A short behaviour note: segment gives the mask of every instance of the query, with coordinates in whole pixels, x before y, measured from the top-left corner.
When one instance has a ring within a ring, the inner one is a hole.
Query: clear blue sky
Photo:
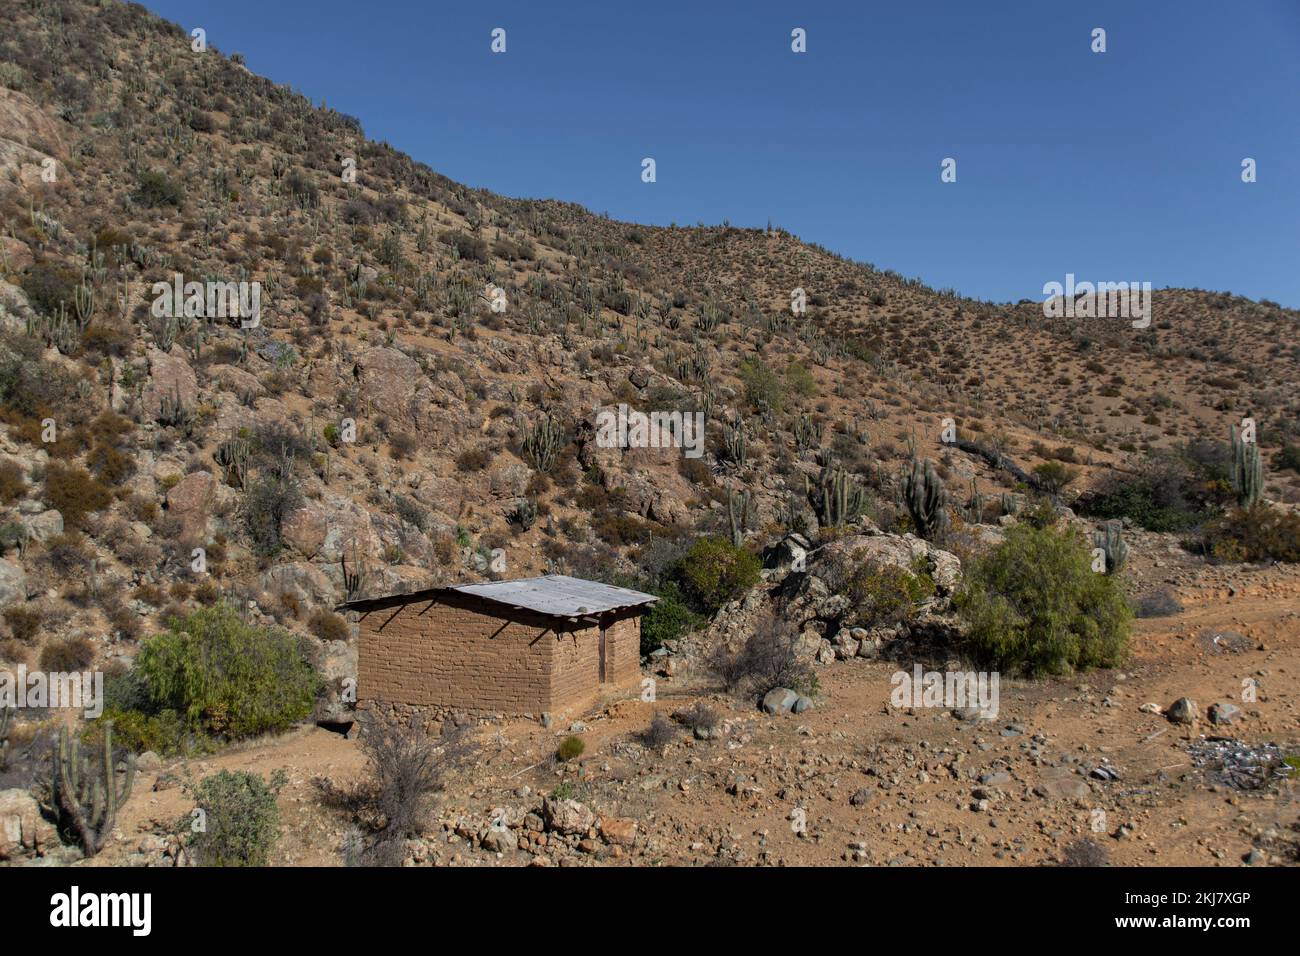
[[[592,2],[452,3],[409,0],[147,0],[147,7],[189,29],[201,25],[219,50],[244,53],[250,69],[360,119],[369,137],[387,141],[457,181],[510,195],[571,200],[616,218],[648,223],[779,225],[842,254],[983,299],[1042,298],[1042,284],[1073,272],[1080,280],[1137,281],[1225,290],[1300,308],[1300,0],[1118,0],[1111,2],[1031,0],[817,3]],[[791,53],[790,30],[807,29],[808,53]],[[1258,161],[1258,183],[1241,183],[1242,158]],[[1107,29],[1107,53],[1090,52],[1092,28]],[[957,159],[957,183],[939,182],[944,157]],[[490,31],[507,30],[507,53],[490,52]],[[658,182],[642,184],[640,162],[656,159]]]

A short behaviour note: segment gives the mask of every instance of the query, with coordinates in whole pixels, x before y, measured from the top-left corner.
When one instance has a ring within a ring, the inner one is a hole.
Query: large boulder
[[[62,127],[33,100],[25,94],[16,90],[0,87],[0,137],[23,146],[62,154],[64,150]]]
[[[197,378],[192,368],[183,358],[151,348],[147,354],[149,366],[149,381],[143,393],[143,406],[146,416],[155,420],[160,416],[164,399],[171,401],[179,400],[186,408],[193,409],[198,399],[198,387]]]
[[[60,511],[54,509],[50,509],[39,512],[26,520],[26,525],[30,538],[37,542],[42,543],[64,532],[64,520]]]
[[[763,697],[762,708],[768,715],[776,715],[790,712],[801,698],[797,692],[788,688],[774,688]]]
[[[211,366],[208,370],[209,376],[219,384],[223,390],[233,393],[241,401],[250,396],[255,399],[265,396],[265,389],[255,375],[234,366],[223,364]]]
[[[1185,696],[1177,700],[1166,709],[1165,716],[1171,722],[1177,724],[1194,724],[1199,720],[1200,716],[1199,708],[1195,701]]]
[[[13,861],[41,854],[46,847],[58,844],[56,828],[42,817],[37,800],[26,790],[16,789],[0,790],[0,862]]]
[[[329,577],[319,567],[303,562],[277,564],[266,570],[260,577],[260,586],[265,590],[275,594],[289,593],[305,604],[331,606],[337,602],[338,594]]]
[[[288,516],[282,524],[281,532],[284,540],[308,559],[315,557],[324,545],[329,529],[328,520],[323,511],[312,503],[306,503]]]
[[[167,492],[166,501],[168,514],[178,523],[181,540],[187,542],[202,540],[206,537],[206,526],[216,494],[217,479],[208,471],[196,471],[186,475]]]
[[[360,355],[353,371],[361,386],[361,398],[376,413],[381,413],[400,418],[405,418],[416,389],[426,381],[416,360],[395,349],[384,347],[376,347]]]
[[[21,566],[0,557],[0,608],[13,603],[26,600],[27,596],[27,583],[25,573]]]

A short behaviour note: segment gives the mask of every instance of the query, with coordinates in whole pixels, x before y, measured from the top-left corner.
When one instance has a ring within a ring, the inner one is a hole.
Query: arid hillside
[[[617,222],[562,201],[513,199],[463,187],[364,133],[362,123],[248,72],[238,54],[194,48],[188,33],[132,4],[0,0],[0,496],[0,666],[128,673],[147,639],[201,609],[236,606],[245,622],[291,633],[321,679],[311,712],[326,723],[353,719],[345,691],[356,672],[355,623],[332,610],[343,600],[451,583],[557,572],[656,589],[685,550],[704,537],[755,557],[794,531],[824,546],[848,533],[932,536],[912,505],[911,468],[930,459],[949,537],[916,576],[939,579],[949,555],[964,566],[1019,516],[1044,506],[1089,535],[1105,519],[1121,520],[1133,553],[1125,591],[1134,602],[1180,588],[1201,600],[1221,574],[1248,574],[1296,547],[1293,523],[1246,531],[1214,524],[1235,507],[1230,429],[1252,420],[1264,478],[1253,499],[1292,519],[1300,496],[1300,312],[1218,291],[1157,289],[1147,328],[1123,318],[1045,318],[1042,302],[985,303],[837,255],[777,227],[655,227]],[[650,810],[610,797],[610,814],[657,813],[653,850],[634,844],[645,862],[893,861],[925,817],[889,822],[891,842],[854,852],[870,833],[829,813],[830,842],[769,843],[713,832],[735,804],[782,821],[771,792],[801,791],[825,739],[837,740],[839,768],[818,770],[848,797],[879,725],[844,727],[821,704],[809,729],[769,731],[772,719],[732,701],[741,736],[789,751],[783,763],[751,767],[764,789],[723,798],[725,752],[691,761],[640,786]],[[669,641],[645,667],[697,697],[716,693],[704,664],[710,640],[738,637],[736,594],[707,607],[671,592],[681,618],[655,624]],[[599,410],[703,414],[705,442],[698,458],[674,448],[609,448],[599,438]],[[830,667],[828,707],[879,708],[887,695],[854,683],[855,652],[832,646],[844,609],[799,621],[806,647]],[[1016,816],[1037,843],[957,842],[973,862],[1054,860],[1077,822]],[[184,758],[191,731],[119,717],[119,732],[152,757]],[[912,724],[887,744],[892,789],[934,762]],[[1260,626],[1295,657],[1294,564],[1278,565],[1281,618]],[[1295,699],[1278,697],[1272,734],[1295,739]],[[554,733],[529,726],[527,754],[548,759]],[[351,741],[319,737],[350,768],[363,764]],[[936,631],[961,627],[943,603],[921,616]],[[660,804],[672,786],[687,800],[680,820]],[[1151,677],[1153,692],[1183,696],[1179,678]],[[1043,692],[1031,683],[1016,706],[1031,715]],[[966,862],[951,842],[924,862]],[[1078,747],[1086,733],[1076,721],[1055,729]],[[1098,696],[1065,684],[1076,712]],[[211,758],[235,767],[253,744]],[[318,800],[302,771],[295,800]],[[720,793],[691,791],[705,771]],[[587,773],[599,778],[608,763],[589,754]],[[467,794],[452,809],[488,813]],[[316,806],[329,836],[343,824]],[[1037,777],[1008,768],[1030,794]],[[336,848],[301,849],[315,863]],[[1138,671],[1158,666],[1143,646]],[[493,797],[518,789],[496,779]],[[1205,862],[1190,848],[1175,862]]]

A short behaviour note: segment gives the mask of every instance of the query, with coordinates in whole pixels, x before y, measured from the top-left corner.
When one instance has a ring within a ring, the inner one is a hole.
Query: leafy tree
[[[1055,674],[1119,664],[1125,654],[1133,615],[1117,578],[1091,571],[1091,551],[1076,529],[1014,525],[1008,529],[1004,541],[989,553],[973,561],[955,603],[970,625],[969,648],[976,658],[1008,673]]]
[[[169,632],[145,641],[134,666],[143,681],[153,711],[175,710],[192,726],[214,735],[235,738],[282,730],[310,714],[319,685],[319,679],[303,655],[295,637],[280,628],[258,628],[242,620],[232,606],[221,604],[172,620]]]

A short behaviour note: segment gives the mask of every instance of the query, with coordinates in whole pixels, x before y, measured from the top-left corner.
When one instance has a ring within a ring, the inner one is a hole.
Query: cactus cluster
[[[1235,426],[1231,426],[1230,435],[1232,455],[1232,467],[1231,478],[1238,505],[1247,508],[1257,503],[1262,495],[1264,483],[1264,474],[1263,463],[1257,443],[1244,439]]]
[[[538,471],[545,473],[552,469],[566,440],[563,428],[550,416],[545,416],[533,428],[524,441],[524,451],[533,462]]]
[[[67,726],[61,728],[57,750],[52,751],[52,789],[54,802],[60,814],[77,834],[88,857],[93,856],[102,849],[113,829],[118,811],[129,798],[134,781],[135,755],[127,755],[125,773],[119,784],[112,744],[112,721],[105,721],[102,748],[96,758],[82,751],[80,738],[70,736]]]
[[[752,495],[747,491],[743,491],[737,494],[728,489],[727,508],[732,544],[736,547],[740,547],[751,520]]]
[[[233,437],[219,444],[214,454],[214,460],[224,471],[227,483],[242,490],[247,488],[248,467],[252,451],[250,441],[239,437]]]
[[[187,436],[191,434],[195,421],[195,411],[181,399],[178,390],[174,390],[173,395],[160,395],[159,410],[157,417],[158,423],[166,427],[176,427]]]
[[[797,449],[802,452],[810,448],[821,444],[824,431],[824,424],[819,421],[814,421],[808,414],[802,414],[793,422],[793,431]]]
[[[822,468],[816,486],[805,475],[805,490],[808,500],[822,527],[837,527],[846,524],[866,511],[869,501],[868,493],[855,476],[850,475],[844,468],[827,463]]]
[[[747,460],[747,443],[745,427],[743,418],[737,417],[733,423],[724,421],[722,425],[724,449],[727,459],[736,464],[743,467]]]
[[[354,600],[361,594],[367,575],[364,565],[356,565],[349,569],[346,551],[340,554],[341,571],[347,600]]]
[[[934,540],[942,536],[947,527],[948,519],[946,508],[947,492],[942,480],[935,469],[932,461],[913,458],[911,470],[903,479],[903,497],[918,535],[928,540]]]
[[[1100,530],[1094,533],[1093,539],[1095,547],[1103,552],[1105,560],[1105,574],[1112,575],[1119,572],[1126,562],[1128,554],[1128,547],[1122,536],[1122,523],[1118,521],[1110,521]]]
[[[508,522],[519,527],[524,531],[530,530],[535,523],[538,516],[538,509],[536,497],[520,500],[506,517]]]

